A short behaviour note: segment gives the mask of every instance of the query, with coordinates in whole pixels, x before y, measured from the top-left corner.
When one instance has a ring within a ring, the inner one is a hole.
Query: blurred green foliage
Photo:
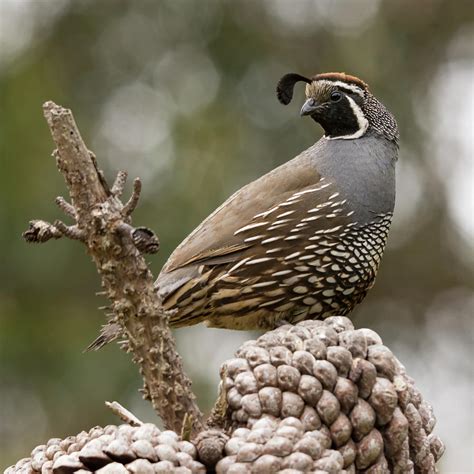
[[[303,93],[298,89],[294,102],[285,109],[277,103],[274,91],[279,76],[292,71],[304,74],[341,70],[360,76],[397,117],[402,135],[399,170],[396,220],[376,286],[354,315],[357,325],[375,328],[400,357],[434,405],[441,435],[449,447],[443,464],[447,472],[472,472],[468,453],[472,442],[472,404],[469,416],[469,386],[472,381],[472,312],[474,304],[472,155],[473,55],[473,6],[469,0],[363,0],[261,0],[257,1],[177,0],[143,1],[109,0],[0,0],[0,136],[1,156],[0,191],[0,238],[2,253],[0,272],[0,463],[3,467],[28,454],[35,445],[53,436],[65,436],[98,424],[118,422],[104,407],[102,401],[116,399],[145,419],[157,420],[136,392],[142,382],[127,356],[114,345],[98,353],[82,355],[82,350],[96,335],[104,316],[96,308],[105,302],[95,295],[100,283],[94,268],[80,244],[62,240],[40,246],[26,245],[20,237],[32,217],[53,220],[60,215],[53,198],[66,192],[51,156],[52,144],[40,107],[48,99],[72,108],[84,138],[111,179],[120,168],[144,179],[144,195],[133,222],[151,227],[161,236],[161,252],[149,262],[155,274],[178,243],[235,189],[298,154],[322,135],[313,122],[297,117]],[[203,407],[209,408],[215,396],[218,366],[248,334],[193,328],[177,331],[178,342]]]

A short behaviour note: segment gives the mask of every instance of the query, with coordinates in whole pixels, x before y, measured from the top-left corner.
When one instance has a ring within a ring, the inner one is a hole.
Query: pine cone
[[[231,436],[225,447],[226,457],[217,464],[217,473],[274,472],[278,469],[291,469],[301,472],[388,472],[407,473],[412,471],[431,473],[436,471],[435,465],[445,448],[439,438],[431,433],[436,422],[430,405],[424,401],[401,364],[373,330],[365,329],[354,330],[351,320],[344,317],[330,317],[323,321],[304,321],[294,326],[286,325],[265,334],[256,340],[245,342],[236,354],[237,358],[228,361],[221,367],[222,385],[226,393]]]
[[[197,473],[214,472],[218,474],[275,473],[295,474],[308,472],[325,473],[433,473],[444,450],[442,441],[432,433],[436,421],[431,407],[422,397],[400,363],[374,331],[367,329],[354,330],[349,318],[331,317],[323,321],[304,321],[295,326],[285,325],[241,346],[235,357],[222,365],[221,375],[226,404],[224,429],[211,429],[203,432],[192,442],[182,441],[173,431],[160,431],[154,424],[97,427],[62,440],[55,438],[33,450],[30,457],[7,469],[6,473],[117,473]]]
[[[5,471],[6,474],[21,473],[63,474],[77,472],[83,474],[90,472],[95,472],[99,474],[118,474],[122,473],[151,474],[161,473],[166,474],[202,474],[206,472],[204,465],[196,460],[197,452],[195,447],[191,442],[181,441],[178,435],[172,431],[160,431],[154,424],[148,423],[137,427],[127,425],[99,427],[93,427],[88,433],[84,431],[75,436],[70,436],[62,440],[58,438],[50,439],[46,445],[37,446],[31,453],[31,458],[22,459]]]

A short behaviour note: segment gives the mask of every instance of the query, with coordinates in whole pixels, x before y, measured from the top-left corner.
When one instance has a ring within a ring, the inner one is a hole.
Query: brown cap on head
[[[368,85],[363,81],[355,76],[349,75],[343,72],[330,72],[328,73],[324,73],[315,75],[311,79],[314,81],[321,80],[336,81],[340,81],[348,83],[353,84],[365,90],[368,90]]]
[[[357,77],[346,74],[342,72],[338,73],[334,72],[318,74],[310,78],[305,77],[295,73],[291,73],[287,74],[281,78],[277,85],[277,95],[278,99],[282,104],[286,105],[290,103],[293,96],[293,90],[296,83],[301,81],[310,84],[314,81],[322,80],[333,81],[341,81],[346,83],[355,85],[365,91],[368,91],[368,85],[363,81]]]

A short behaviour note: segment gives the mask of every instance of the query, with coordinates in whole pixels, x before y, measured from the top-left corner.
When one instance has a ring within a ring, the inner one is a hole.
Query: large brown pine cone
[[[151,423],[134,428],[129,425],[98,427],[63,440],[54,438],[33,450],[30,457],[7,469],[5,473],[52,473],[56,474],[97,472],[101,474],[122,473],[161,473],[180,474],[203,473],[216,470],[217,474],[272,473],[296,474],[301,473],[433,473],[445,447],[433,432],[435,421],[430,405],[424,400],[401,364],[373,330],[365,329],[354,330],[351,320],[344,317],[331,317],[323,321],[304,321],[295,326],[285,325],[241,346],[234,358],[224,363],[221,370],[224,410],[223,427],[202,432],[193,442],[182,441],[173,431],[161,431]]]

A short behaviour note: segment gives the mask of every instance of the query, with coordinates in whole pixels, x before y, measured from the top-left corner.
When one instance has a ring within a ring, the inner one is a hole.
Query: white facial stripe
[[[344,89],[349,90],[357,94],[362,97],[364,97],[364,91],[359,87],[353,84],[351,84],[341,81],[340,81],[319,80],[316,82],[326,85],[331,86],[335,86],[340,87]]]
[[[347,97],[347,98],[352,109],[357,119],[359,129],[355,134],[354,138],[357,138],[365,133],[369,125],[368,121],[359,105],[350,97]]]
[[[325,137],[330,140],[341,139],[355,139],[360,137],[364,135],[369,125],[368,121],[365,117],[361,109],[351,97],[346,96],[348,100],[355,117],[356,117],[359,129],[354,133],[349,135],[332,137]]]

